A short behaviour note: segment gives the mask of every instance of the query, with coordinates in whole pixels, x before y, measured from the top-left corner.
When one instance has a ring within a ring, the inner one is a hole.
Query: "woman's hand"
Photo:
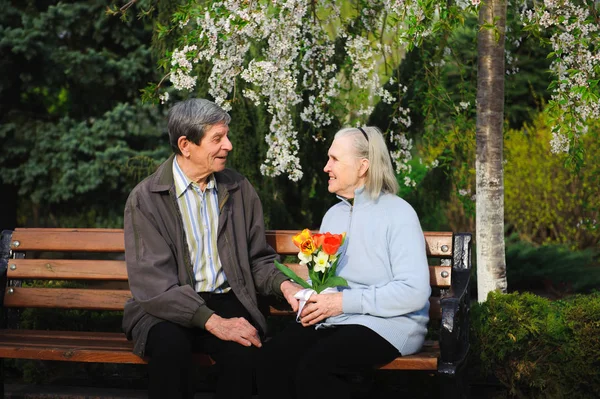
[[[300,320],[303,326],[311,326],[327,318],[341,314],[343,310],[342,304],[343,302],[343,295],[340,291],[339,293],[325,294],[314,294],[310,296],[300,316],[302,316]]]

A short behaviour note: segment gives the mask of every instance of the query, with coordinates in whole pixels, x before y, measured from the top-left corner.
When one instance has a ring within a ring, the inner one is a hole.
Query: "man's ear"
[[[187,158],[190,156],[190,152],[189,148],[191,143],[190,142],[185,136],[180,136],[177,141],[178,147],[184,157]]]

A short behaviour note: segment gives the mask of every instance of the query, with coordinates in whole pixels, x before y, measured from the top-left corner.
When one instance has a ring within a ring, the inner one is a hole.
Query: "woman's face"
[[[365,159],[358,158],[352,145],[353,136],[344,136],[335,139],[332,144],[328,152],[328,161],[323,170],[329,175],[328,186],[328,191],[346,198],[353,198],[355,190],[364,184],[368,161]]]

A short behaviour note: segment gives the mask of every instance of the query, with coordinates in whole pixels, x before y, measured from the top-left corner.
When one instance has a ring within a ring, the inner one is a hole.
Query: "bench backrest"
[[[122,310],[125,302],[131,295],[127,283],[127,273],[124,257],[124,238],[122,229],[21,228],[12,232],[3,232],[2,241],[4,256],[0,261],[0,271],[2,278],[0,288],[4,291],[0,297],[4,307],[13,308],[48,308],[106,310]],[[430,318],[440,319],[439,299],[450,286],[454,252],[454,237],[452,232],[425,232],[427,254],[430,259],[430,281],[432,289]],[[299,231],[291,230],[267,230],[267,241],[281,256],[296,255],[298,251],[290,239]],[[59,282],[53,288],[37,287],[34,282],[39,280],[55,280]],[[307,273],[304,266],[288,263],[299,275],[306,277]],[[73,283],[65,285],[64,281],[75,282],[76,288],[72,288]]]

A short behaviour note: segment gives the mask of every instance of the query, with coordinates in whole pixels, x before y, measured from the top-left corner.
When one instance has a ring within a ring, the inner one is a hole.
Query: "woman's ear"
[[[369,160],[365,158],[361,158],[360,161],[359,173],[359,177],[364,177],[366,174],[370,166],[370,164]]]

